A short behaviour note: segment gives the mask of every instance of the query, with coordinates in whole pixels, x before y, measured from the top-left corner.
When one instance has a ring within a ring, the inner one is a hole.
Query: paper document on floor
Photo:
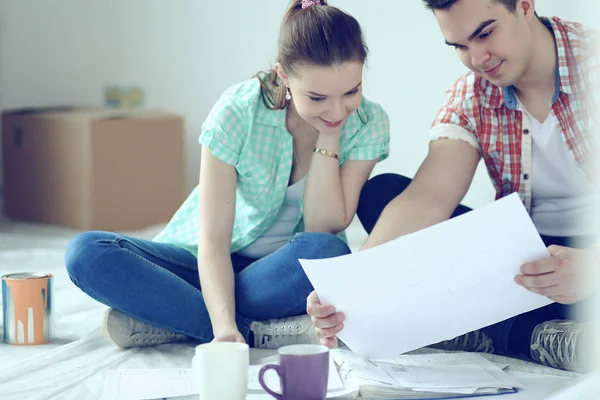
[[[361,396],[367,398],[396,398],[416,399],[471,396],[485,394],[497,394],[512,393],[525,387],[496,365],[476,353],[445,353],[414,355],[406,355],[384,360],[363,358],[347,350],[334,350],[332,354],[343,380],[358,381]]]

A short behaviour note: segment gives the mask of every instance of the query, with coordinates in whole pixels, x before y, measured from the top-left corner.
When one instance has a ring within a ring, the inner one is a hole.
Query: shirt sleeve
[[[464,99],[469,90],[467,79],[464,77],[457,81],[453,87],[447,91],[448,98],[447,102],[439,111],[429,130],[430,141],[433,141],[446,139],[461,140],[473,146],[481,153],[481,151],[475,125],[467,114],[470,106],[466,105],[472,103]]]
[[[246,135],[244,125],[243,111],[241,107],[233,101],[232,95],[228,95],[226,91],[221,97],[218,102],[214,105],[202,126],[202,132],[199,138],[199,143],[208,148],[213,155],[226,163],[234,166],[237,164]]]
[[[381,107],[377,106],[368,118],[366,122],[359,130],[355,136],[356,140],[353,141],[353,145],[349,150],[345,158],[347,160],[374,160],[383,161],[389,156],[390,132],[390,124],[388,115]]]
[[[468,130],[458,125],[454,124],[440,124],[432,127],[429,132],[430,141],[434,141],[448,139],[460,140],[465,142],[471,145],[475,148],[481,153],[481,149],[478,141],[475,135]]]

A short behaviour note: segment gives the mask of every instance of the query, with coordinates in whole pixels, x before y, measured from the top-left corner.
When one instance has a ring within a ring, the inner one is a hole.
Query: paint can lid
[[[4,280],[17,280],[38,279],[52,277],[51,273],[29,272],[24,272],[20,273],[15,273],[3,275],[1,278]]]

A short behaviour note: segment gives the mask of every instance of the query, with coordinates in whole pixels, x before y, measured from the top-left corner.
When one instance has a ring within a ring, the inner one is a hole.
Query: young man
[[[381,175],[372,179],[363,190],[359,212],[362,224],[370,234],[362,249],[369,248],[440,222],[469,209],[458,205],[470,186],[479,161],[482,156],[499,198],[518,191],[552,257],[524,265],[515,281],[529,290],[548,297],[556,302],[550,305],[437,345],[448,350],[490,351],[518,356],[528,356],[545,365],[576,371],[583,369],[581,346],[585,332],[583,323],[572,321],[573,304],[584,301],[590,295],[579,283],[583,267],[574,261],[592,250],[581,249],[595,244],[592,211],[599,198],[594,192],[591,176],[595,157],[595,137],[591,132],[599,126],[595,113],[600,94],[596,88],[600,58],[594,44],[599,42],[600,36],[578,24],[565,22],[557,18],[537,18],[534,0],[424,0],[426,7],[433,11],[447,44],[454,47],[460,59],[471,71],[458,79],[449,92],[448,102],[440,110],[430,130],[431,140],[429,152],[413,180],[392,174]],[[336,343],[335,335],[343,328],[343,314],[335,312],[335,307],[321,305],[314,291],[309,297],[307,307],[323,343],[333,347]]]

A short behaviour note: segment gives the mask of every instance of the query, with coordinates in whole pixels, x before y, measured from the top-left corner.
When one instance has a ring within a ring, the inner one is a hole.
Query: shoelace
[[[168,330],[154,326],[149,324],[142,323],[136,322],[141,325],[141,329],[137,332],[134,333],[133,338],[136,342],[151,342],[151,341],[168,339],[176,336],[177,334]]]
[[[535,343],[531,345],[531,350],[540,352],[540,362],[549,364],[556,369],[562,366],[574,366],[576,362],[575,359],[575,351],[579,329],[573,329],[564,331],[554,328],[546,328],[537,335]]]
[[[478,330],[465,334],[454,339],[452,343],[453,347],[460,348],[466,348],[468,349],[472,346],[477,346],[472,351],[477,352],[490,353],[494,351],[492,340],[484,333]]]
[[[275,326],[269,327],[262,332],[255,333],[255,341],[261,346],[274,346],[278,347],[291,344],[295,344],[299,342],[301,331],[300,325],[281,325],[283,326],[273,325]]]

